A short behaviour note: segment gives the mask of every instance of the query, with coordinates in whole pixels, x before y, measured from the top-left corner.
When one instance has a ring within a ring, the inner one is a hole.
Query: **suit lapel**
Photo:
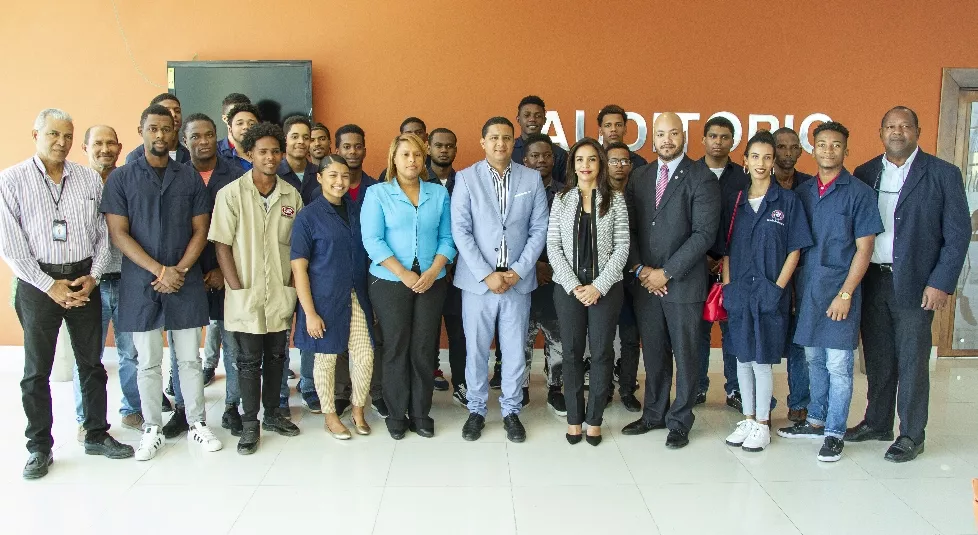
[[[692,161],[688,157],[684,156],[678,166],[675,173],[668,181],[666,189],[660,202],[658,207],[655,211],[655,217],[661,212],[669,201],[671,197],[681,186],[681,182],[687,173]],[[658,169],[657,167],[655,177],[658,181]],[[654,184],[653,191],[654,193]]]
[[[485,167],[479,175],[481,174],[479,182],[484,191],[488,196],[493,207],[495,216],[502,222],[500,215],[500,207],[497,195],[496,194],[494,182],[490,168],[488,161],[485,161]]]
[[[924,168],[926,164],[924,153],[918,149],[918,153],[911,164],[910,170],[903,186],[901,189],[895,209],[899,209],[901,205],[919,183],[924,175]]]
[[[504,224],[513,211],[515,196],[519,190],[519,187],[522,182],[523,174],[520,168],[513,166],[511,170],[508,191],[506,216],[503,221]]]

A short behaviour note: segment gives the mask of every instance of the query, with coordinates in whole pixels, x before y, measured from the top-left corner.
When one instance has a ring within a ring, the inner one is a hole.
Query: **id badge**
[[[53,220],[52,233],[53,241],[58,242],[67,242],[67,222],[64,220]]]

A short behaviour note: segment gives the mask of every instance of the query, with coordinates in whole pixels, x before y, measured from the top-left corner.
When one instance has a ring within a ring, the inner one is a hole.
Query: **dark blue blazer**
[[[971,239],[971,220],[961,172],[959,168],[921,150],[915,157],[899,196],[895,213],[895,231],[893,271],[894,294],[903,306],[920,306],[923,291],[927,285],[951,294],[955,291]],[[882,156],[877,156],[855,169],[853,175],[877,190],[882,171]]]
[[[222,188],[241,177],[246,172],[232,162],[218,156],[217,163],[207,184],[206,188],[213,204],[216,200],[217,194]],[[212,320],[224,320],[224,288],[217,290],[208,290],[209,317]],[[209,240],[198,261],[204,274],[219,267],[217,261],[215,244]],[[192,163],[184,164],[192,168]]]

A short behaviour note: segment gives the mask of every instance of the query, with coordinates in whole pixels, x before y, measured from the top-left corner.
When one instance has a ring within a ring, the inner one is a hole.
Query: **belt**
[[[503,267],[496,267],[495,270],[495,272],[508,272],[509,270],[509,268]]]
[[[117,272],[112,273],[104,273],[101,277],[101,281],[117,281],[121,279],[121,273]]]
[[[871,263],[869,266],[881,272],[886,273],[893,273],[893,265],[890,263],[883,264]]]
[[[51,276],[66,275],[75,274],[85,272],[90,272],[92,265],[92,258],[88,258],[78,262],[63,264],[50,264],[38,262],[40,269],[45,273]]]

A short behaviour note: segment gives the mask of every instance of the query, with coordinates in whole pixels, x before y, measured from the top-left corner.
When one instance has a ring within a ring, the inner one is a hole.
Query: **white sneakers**
[[[135,453],[135,459],[138,461],[146,461],[152,459],[164,445],[164,437],[160,431],[160,426],[147,426],[142,434],[139,445]]]
[[[205,452],[215,452],[223,449],[223,444],[203,422],[196,422],[190,428],[187,437],[190,443],[199,445]]]
[[[762,451],[769,445],[771,440],[770,429],[767,424],[760,424],[754,420],[749,420],[745,419],[737,424],[736,428],[726,439],[726,444],[737,447],[741,447],[744,451],[753,452],[758,452]]]

